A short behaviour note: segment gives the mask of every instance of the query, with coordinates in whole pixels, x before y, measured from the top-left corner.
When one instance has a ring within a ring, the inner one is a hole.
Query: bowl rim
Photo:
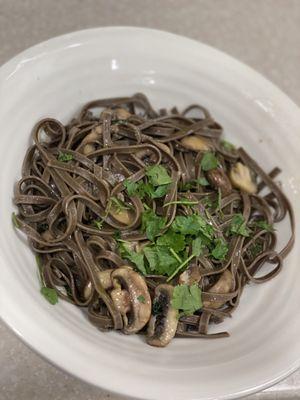
[[[300,122],[300,108],[288,95],[267,78],[248,65],[223,51],[192,38],[162,30],[135,26],[119,26],[114,26],[96,27],[78,30],[55,36],[29,47],[5,62],[0,67],[0,82],[7,79],[15,70],[16,66],[24,59],[29,60],[28,56],[35,58],[42,52],[55,51],[64,44],[77,38],[81,40],[90,38],[103,32],[130,32],[134,31],[140,34],[149,33],[156,35],[163,36],[165,40],[182,40],[187,44],[196,45],[203,48],[210,53],[223,58],[232,63],[241,71],[245,74],[251,75],[253,80],[260,81],[263,86],[269,90],[269,96],[282,97],[286,104],[286,108],[292,110],[289,112],[297,114]],[[59,359],[54,356],[50,359],[40,351],[33,343],[30,338],[25,336],[14,324],[6,318],[5,311],[0,308],[1,313],[0,317],[6,326],[10,328],[23,343],[43,359],[68,374],[77,378],[82,382],[88,383],[95,387],[99,388],[98,384],[81,376],[73,370],[59,364]],[[297,370],[300,366],[300,358],[290,368],[280,373],[272,379],[255,386],[238,391],[219,397],[221,399],[235,399],[249,395],[270,387],[284,379]],[[124,396],[125,395],[133,399],[148,399],[148,397],[142,396],[132,396],[130,391],[126,390],[122,392],[112,389],[112,385],[103,381],[101,384],[101,388],[108,391],[113,394]]]

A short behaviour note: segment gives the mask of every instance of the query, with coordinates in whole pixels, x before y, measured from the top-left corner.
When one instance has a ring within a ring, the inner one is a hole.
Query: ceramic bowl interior
[[[299,309],[300,301],[299,236],[293,251],[285,261],[282,273],[272,281],[262,285],[249,285],[245,291],[238,309],[222,326],[212,327],[211,331],[228,330],[231,335],[229,339],[209,340],[175,339],[168,348],[160,349],[147,346],[142,336],[127,336],[112,332],[103,334],[90,324],[81,310],[63,301],[55,306],[49,305],[40,294],[34,257],[26,244],[26,240],[12,228],[11,219],[13,186],[19,177],[24,152],[31,142],[30,131],[39,119],[49,116],[66,123],[83,104],[91,99],[145,93],[156,107],[183,107],[192,103],[199,103],[207,107],[224,128],[226,138],[246,148],[267,171],[278,165],[283,169],[280,180],[294,207],[297,221],[300,215],[299,189],[300,129],[300,111],[281,91],[254,71],[230,57],[207,46],[175,35],[157,31],[133,28],[105,28],[78,32],[56,38],[31,48],[0,68],[0,131],[1,137],[0,158],[1,162],[0,293],[1,317],[26,343],[56,365],[86,381],[117,393],[144,399],[221,399],[237,397],[259,390],[278,381],[300,365],[300,332]],[[287,239],[288,224],[282,223],[278,229],[280,246]]]

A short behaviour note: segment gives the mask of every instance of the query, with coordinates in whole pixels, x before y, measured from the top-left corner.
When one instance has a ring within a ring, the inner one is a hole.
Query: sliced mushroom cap
[[[163,347],[167,346],[175,335],[178,323],[178,311],[172,307],[171,301],[172,299],[174,287],[167,284],[161,284],[156,287],[155,292],[155,297],[153,302],[153,306],[152,315],[148,325],[147,340],[147,344],[158,347]]]
[[[198,283],[201,279],[202,276],[201,275],[200,271],[199,266],[195,264],[191,264],[185,271],[180,274],[179,279],[179,284],[184,284],[191,285],[194,283]]]
[[[124,120],[128,119],[131,115],[131,113],[125,109],[123,108],[116,108],[114,111],[116,115],[116,117],[120,120]]]
[[[232,190],[232,186],[230,181],[224,170],[220,168],[215,168],[208,171],[207,171],[206,175],[208,182],[209,180],[210,185],[216,189],[220,189],[223,196],[226,196],[230,194]]]
[[[246,192],[250,194],[255,194],[257,191],[257,186],[255,182],[253,182],[249,168],[242,163],[241,162],[237,162],[231,169],[229,175],[231,182],[234,187]]]
[[[88,155],[94,152],[95,150],[95,146],[89,143],[87,144],[83,147],[83,153],[84,155]]]
[[[108,270],[99,271],[95,274],[97,274],[97,278],[102,287],[106,290],[112,288],[112,280],[111,275],[114,270],[115,269],[106,269]],[[86,285],[84,289],[84,297],[86,300],[90,297],[92,290],[92,284],[90,280]]]
[[[229,270],[225,270],[221,275],[217,282],[208,290],[208,293],[217,294],[225,294],[230,293],[234,286],[234,280],[232,274]],[[224,302],[218,301],[212,301],[204,300],[203,302],[203,306],[209,308],[216,309],[220,307],[224,304]]]
[[[208,151],[211,147],[208,142],[203,138],[199,136],[195,135],[191,135],[183,138],[180,140],[181,145],[187,149],[195,151]]]
[[[148,323],[151,313],[151,298],[144,278],[138,273],[128,266],[123,266],[113,271],[111,275],[114,288],[111,293],[113,302],[122,315],[124,323],[124,327],[123,329],[124,333],[129,334],[135,333],[142,329]]]
[[[129,225],[133,222],[134,218],[134,217],[133,213],[129,210],[126,209],[122,210],[117,210],[112,207],[110,211],[111,216],[117,221],[125,225]]]
[[[92,129],[92,131],[82,140],[82,144],[85,144],[94,142],[98,140],[102,135],[102,127],[103,126],[99,125]]]

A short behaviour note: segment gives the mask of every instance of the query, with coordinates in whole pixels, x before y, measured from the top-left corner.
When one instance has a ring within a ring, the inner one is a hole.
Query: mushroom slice
[[[150,345],[158,347],[166,347],[175,335],[177,327],[178,321],[178,311],[172,307],[171,302],[174,288],[170,285],[166,284],[161,284],[156,287],[155,292],[155,297],[153,302],[153,306],[152,315],[148,325],[147,342]]]
[[[198,283],[201,279],[202,277],[200,271],[199,266],[195,264],[191,264],[185,271],[180,274],[179,279],[179,284],[184,284],[191,285],[194,283]]]
[[[111,215],[114,219],[122,224],[127,225],[129,225],[133,222],[134,218],[133,213],[126,209],[120,211],[115,209],[112,209],[110,212]]]
[[[220,189],[223,196],[225,196],[229,195],[232,191],[232,186],[230,181],[224,170],[220,168],[215,168],[208,171],[207,170],[206,176],[211,186],[215,188],[216,189]]]
[[[255,194],[257,191],[257,186],[255,182],[253,182],[249,168],[242,163],[241,162],[237,162],[231,169],[229,175],[229,177],[233,186],[237,188],[250,194]]]
[[[98,280],[102,287],[106,290],[112,288],[113,284],[112,283],[111,273],[115,270],[113,269],[106,269],[108,270],[98,271],[96,274]],[[92,290],[92,284],[89,280],[84,289],[84,297],[86,300],[91,296]]]
[[[208,142],[203,138],[197,135],[191,135],[183,138],[180,140],[181,145],[187,149],[194,151],[208,151],[210,148],[210,146]]]
[[[120,120],[125,120],[129,118],[132,114],[130,112],[123,108],[116,108],[114,111],[116,115],[116,117]]]
[[[114,289],[112,290],[111,295],[113,302],[122,315],[124,323],[123,331],[127,334],[132,334],[137,332],[143,328],[147,323],[151,315],[151,298],[144,278],[138,273],[128,266],[123,266],[113,271],[111,275]]]
[[[234,285],[234,280],[232,274],[229,270],[225,270],[221,275],[217,282],[208,290],[208,293],[217,294],[226,294],[230,292],[233,289]],[[222,306],[224,303],[220,301],[216,301],[204,300],[203,302],[203,306],[209,308],[216,309]]]

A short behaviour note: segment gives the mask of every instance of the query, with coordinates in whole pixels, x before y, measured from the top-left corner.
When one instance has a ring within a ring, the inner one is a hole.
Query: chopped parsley
[[[93,222],[92,222],[94,227],[95,227],[99,230],[101,230],[103,226],[103,220],[93,220]]]
[[[58,301],[58,295],[55,289],[51,288],[50,288],[43,286],[40,290],[41,293],[44,297],[50,304],[55,305]]]
[[[214,247],[211,253],[212,256],[217,260],[224,260],[228,252],[228,246],[226,242],[223,239],[219,238],[217,239],[216,239],[214,243]]]
[[[146,168],[146,175],[149,179],[149,183],[154,186],[166,185],[172,183],[172,180],[168,173],[168,172],[164,166],[160,165],[155,165]]]
[[[40,255],[36,255],[35,259],[38,267],[38,272],[39,278],[41,285],[40,292],[43,296],[50,304],[55,305],[58,301],[58,295],[56,290],[52,288],[47,287],[44,279],[42,270],[43,268],[42,261]]]
[[[141,303],[145,304],[146,302],[146,300],[144,296],[143,295],[139,295],[137,298],[137,300]]]
[[[236,148],[233,144],[228,141],[224,140],[221,141],[221,146],[227,151],[231,152],[235,150]]]
[[[135,251],[130,248],[130,242],[127,242],[119,239],[118,242],[118,249],[121,257],[128,260],[132,262],[139,271],[144,275],[148,274],[147,273],[145,266],[143,253],[139,253]]]
[[[238,213],[233,216],[229,229],[229,234],[236,235],[240,235],[245,237],[249,237],[251,232],[249,228],[246,225],[245,219],[244,218],[242,214]]]
[[[171,303],[173,308],[177,309],[181,314],[186,315],[193,315],[195,311],[196,311],[202,308],[202,293],[200,289],[196,283],[190,286],[185,284],[180,285],[176,285],[174,289]]]
[[[169,189],[172,180],[167,171],[166,168],[160,165],[155,165],[146,168],[146,183],[142,180],[137,182],[133,182],[128,179],[123,180],[123,184],[126,189],[129,196],[136,196],[142,199],[146,197],[146,196],[152,199],[160,198],[166,195]]]
[[[142,230],[147,233],[146,234],[147,238],[152,241],[154,241],[155,237],[158,236],[161,231],[165,226],[166,221],[164,217],[161,217],[155,214],[151,209],[148,209],[142,213]]]
[[[15,228],[20,228],[19,221],[18,223],[17,217],[14,211],[12,214],[12,222]]]
[[[260,228],[267,231],[268,232],[274,232],[275,229],[274,229],[273,225],[269,224],[266,220],[257,220],[259,221],[255,221],[253,224],[254,227]]]
[[[73,155],[71,154],[59,151],[58,158],[57,156],[58,161],[63,162],[67,162],[73,160]]]
[[[203,156],[201,160],[201,166],[202,170],[207,171],[211,170],[212,169],[217,168],[218,164],[218,161],[216,157],[213,152],[206,152]]]

